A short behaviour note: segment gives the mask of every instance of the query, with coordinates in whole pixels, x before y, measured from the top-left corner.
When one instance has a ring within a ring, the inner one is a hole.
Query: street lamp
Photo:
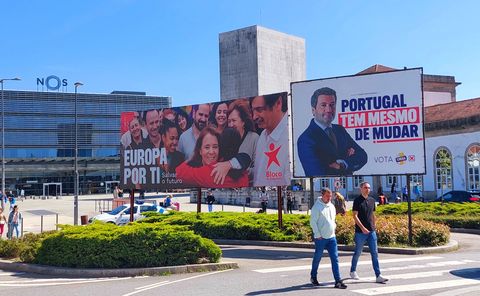
[[[74,84],[75,88],[74,105],[75,121],[74,119],[75,130],[74,137],[75,135],[74,169],[75,173],[74,190],[74,225],[78,225],[78,203],[79,185],[78,160],[78,136],[77,113],[77,89],[78,87],[83,85],[83,83],[79,82],[75,82]]]
[[[2,116],[2,194],[6,194],[5,189],[5,136],[4,138],[5,130],[5,126],[4,99],[4,81],[20,81],[21,79],[17,77],[13,78],[0,79],[1,89],[1,94]],[[2,208],[5,208],[3,195],[1,199],[1,204]]]

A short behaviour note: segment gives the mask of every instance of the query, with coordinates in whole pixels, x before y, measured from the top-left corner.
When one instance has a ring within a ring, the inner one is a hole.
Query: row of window
[[[452,183],[453,161],[452,154],[448,148],[444,147],[439,147],[435,153],[435,184],[437,190],[449,188],[453,188]],[[467,190],[480,190],[480,144],[471,144],[466,151],[465,164],[466,172]]]

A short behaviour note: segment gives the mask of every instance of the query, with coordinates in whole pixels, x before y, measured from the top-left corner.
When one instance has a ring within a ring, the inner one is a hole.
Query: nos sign
[[[46,78],[37,78],[37,86],[41,85],[42,86],[46,86],[48,90],[59,90],[61,86],[65,86],[64,87],[68,85],[68,83],[67,79],[60,79],[59,77],[52,75],[51,75]]]

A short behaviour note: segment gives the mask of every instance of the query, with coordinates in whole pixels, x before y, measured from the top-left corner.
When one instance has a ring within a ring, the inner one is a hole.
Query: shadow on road
[[[312,258],[314,253],[313,249],[310,251],[296,250],[280,248],[276,249],[243,249],[235,247],[227,247],[221,246],[224,258],[235,258],[256,259],[279,260],[284,260],[306,258]],[[339,256],[351,256],[351,252],[339,252]],[[323,253],[323,257],[328,257],[328,253]]]
[[[333,288],[333,283],[331,284],[318,286],[316,287],[312,286],[312,284],[308,283],[309,284],[305,284],[287,287],[276,289],[272,289],[257,291],[250,292],[245,294],[246,295],[268,295],[275,294],[284,293],[303,290],[308,290],[327,289]]]

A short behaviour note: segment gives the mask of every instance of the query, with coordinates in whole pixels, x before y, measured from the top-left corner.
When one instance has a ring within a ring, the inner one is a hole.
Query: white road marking
[[[382,275],[391,280],[396,279],[410,279],[423,278],[437,276],[441,276],[454,270],[455,269],[447,269],[445,270],[430,271],[424,272],[416,272],[400,274],[392,274],[394,275],[387,274],[383,274],[382,272]],[[360,281],[375,281],[376,277],[360,277]],[[352,280],[352,282],[356,282],[358,280]]]
[[[103,282],[110,281],[125,280],[125,278],[108,278],[104,279],[91,279],[87,280],[83,279],[79,281],[59,282],[32,282],[35,280],[27,281],[10,281],[12,282],[7,281],[0,283],[0,288],[1,286],[6,287],[24,287],[47,286],[57,286],[64,285],[79,284],[90,283]],[[54,280],[59,280],[57,279],[51,279]],[[69,280],[73,280],[75,279],[71,279]]]
[[[134,288],[137,290],[139,289],[143,289],[148,288],[152,286],[156,286],[170,281],[163,281],[161,282],[152,284],[140,287]]]
[[[222,270],[204,274],[202,274],[186,278],[173,281],[160,282],[158,283],[147,286],[145,286],[145,288],[132,292],[122,295],[123,296],[130,296],[144,291],[163,286],[172,284],[197,278],[211,275],[224,272],[234,270],[232,269],[228,269],[226,270]]]
[[[0,276],[5,276],[20,275],[25,274],[25,272],[0,272]]]
[[[436,267],[455,266],[470,263],[471,260],[462,260],[458,261],[444,261],[440,262],[428,263],[422,265],[416,264],[412,265],[400,266],[385,268],[381,268],[383,273],[384,272],[393,271],[406,270],[410,270],[428,268]]]
[[[274,268],[253,270],[254,272],[265,273],[269,273],[289,271],[307,270],[311,269],[311,265],[302,265],[300,266],[294,266]],[[411,257],[405,258],[387,259],[379,260],[379,262],[383,264],[388,263],[394,263],[412,261],[432,260],[436,259],[440,259],[443,257],[431,256],[424,256],[422,257]],[[371,260],[365,261],[359,261],[357,265],[364,265],[371,264]],[[331,268],[330,262],[327,264],[321,264],[318,268]],[[352,262],[344,262],[339,264],[340,267],[350,266]]]
[[[428,282],[417,284],[402,285],[392,286],[389,285],[376,288],[360,289],[351,291],[365,295],[378,295],[395,293],[402,292],[413,291],[428,290],[444,288],[460,286],[471,285],[480,285],[480,280],[470,279],[458,279],[460,280],[455,280],[432,282]]]

